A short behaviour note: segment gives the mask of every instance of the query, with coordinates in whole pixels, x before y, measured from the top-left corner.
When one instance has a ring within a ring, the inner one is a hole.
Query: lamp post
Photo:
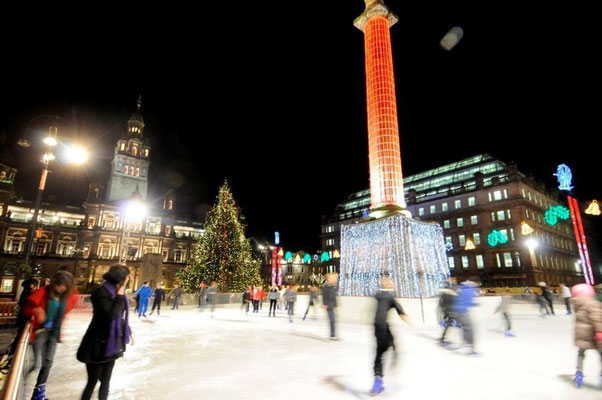
[[[47,176],[49,172],[49,163],[55,159],[53,149],[58,145],[58,128],[51,126],[49,129],[48,135],[42,140],[46,146],[44,154],[41,159],[42,169],[36,200],[35,202],[31,225],[25,245],[24,265],[29,265],[34,235],[36,229],[39,210],[45,188]],[[87,159],[87,152],[80,147],[72,146],[74,147],[67,147],[67,157],[69,162],[80,164],[84,163]]]

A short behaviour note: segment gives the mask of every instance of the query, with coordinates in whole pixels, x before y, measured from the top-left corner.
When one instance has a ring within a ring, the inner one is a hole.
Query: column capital
[[[384,0],[365,0],[366,8],[364,12],[358,17],[354,21],[354,26],[363,31],[366,24],[370,19],[376,16],[381,16],[387,18],[389,22],[389,27],[393,26],[394,24],[398,22],[398,17],[384,4]]]

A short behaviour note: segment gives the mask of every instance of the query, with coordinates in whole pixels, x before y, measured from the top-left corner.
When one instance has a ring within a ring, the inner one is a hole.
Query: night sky
[[[33,200],[40,167],[36,160],[41,149],[16,147],[15,142],[25,131],[33,138],[53,120],[46,118],[30,119],[41,114],[59,114],[61,134],[78,137],[93,149],[93,159],[85,170],[55,166],[45,198],[78,205],[85,199],[89,179],[105,180],[115,144],[134,108],[137,96],[142,93],[146,135],[151,141],[151,201],[173,190],[181,216],[200,219],[215,197],[219,185],[227,177],[248,224],[248,234],[270,240],[277,229],[286,248],[312,251],[319,248],[321,215],[330,213],[349,193],[369,187],[362,34],[352,23],[363,10],[363,1],[201,2],[200,10],[145,6],[144,11],[106,8],[75,14],[54,10],[52,14],[17,13],[1,28],[4,60],[1,94],[0,131],[7,135],[1,159],[19,167],[16,190]],[[387,5],[401,17],[392,32],[404,174],[408,175],[483,152],[517,163],[519,170],[544,180],[550,188],[557,186],[553,174],[558,164],[565,162],[573,169],[575,194],[583,200],[602,197],[596,160],[600,146],[600,78],[598,14],[584,8],[550,2],[530,4],[447,2],[441,4],[388,0]],[[451,52],[440,49],[439,42],[451,26],[462,26],[465,37]]]

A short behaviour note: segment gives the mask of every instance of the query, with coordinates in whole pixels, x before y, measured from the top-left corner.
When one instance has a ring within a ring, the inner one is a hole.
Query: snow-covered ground
[[[305,400],[369,398],[375,349],[372,327],[368,324],[342,323],[338,325],[339,342],[328,341],[328,321],[323,319],[302,321],[298,310],[293,323],[289,323],[283,310],[277,318],[268,318],[265,305],[259,314],[242,315],[238,307],[228,306],[216,310],[214,318],[189,306],[173,311],[166,307],[160,317],[154,315],[146,319],[130,318],[136,344],[129,347],[124,357],[116,362],[111,383],[110,399],[301,399]],[[564,307],[557,307],[557,316],[541,318],[532,303],[513,306],[514,339],[503,336],[502,316],[483,313],[477,318],[477,347],[481,357],[469,357],[461,350],[448,350],[435,344],[442,328],[437,326],[395,325],[392,329],[400,354],[397,364],[393,367],[390,352],[385,355],[385,392],[378,397],[393,399],[543,399],[601,399],[599,355],[589,350],[585,363],[586,386],[580,389],[574,388],[572,382],[576,361],[576,349],[573,345],[573,318],[564,314]],[[59,344],[48,382],[47,396],[51,399],[79,399],[86,382],[85,366],[76,360],[75,354],[92,314],[73,312],[64,326],[63,343]],[[449,339],[460,342],[459,330],[454,329]]]

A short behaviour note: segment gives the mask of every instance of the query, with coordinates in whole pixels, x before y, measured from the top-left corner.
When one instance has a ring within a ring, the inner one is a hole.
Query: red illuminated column
[[[578,203],[576,199],[570,196],[567,196],[568,201],[577,244],[583,268],[586,281],[590,286],[594,284],[593,274],[584,231]]]
[[[365,0],[366,9],[362,15],[355,20],[355,26],[365,33],[365,52],[368,126],[371,202],[372,209],[390,208],[394,209],[405,208],[397,112],[391,43],[389,29],[398,19],[384,4],[381,0]]]

